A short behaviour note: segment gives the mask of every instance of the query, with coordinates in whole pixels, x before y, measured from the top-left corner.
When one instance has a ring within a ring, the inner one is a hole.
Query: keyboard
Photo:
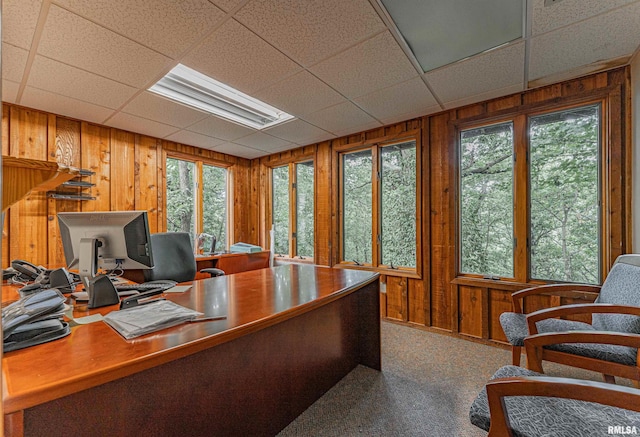
[[[126,283],[122,284],[114,284],[116,290],[120,295],[120,292],[135,291],[141,292],[156,289],[166,290],[175,286],[176,286],[177,282],[168,280],[164,280],[160,281],[152,281],[143,283],[135,284]]]

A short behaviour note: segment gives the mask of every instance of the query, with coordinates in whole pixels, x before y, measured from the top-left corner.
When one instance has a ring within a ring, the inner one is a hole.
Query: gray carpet
[[[508,350],[432,332],[387,322],[382,322],[382,373],[360,365],[350,373],[281,432],[278,437],[301,436],[387,436],[464,437],[487,436],[485,432],[471,425],[468,418],[469,408],[474,398],[494,372],[503,365],[510,364],[511,354]],[[600,380],[599,374],[545,362],[545,372],[550,375]]]

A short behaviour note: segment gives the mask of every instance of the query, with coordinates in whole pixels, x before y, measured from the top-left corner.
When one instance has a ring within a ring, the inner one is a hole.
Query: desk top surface
[[[203,350],[275,324],[328,303],[377,279],[377,273],[292,264],[202,280],[194,282],[190,290],[180,294],[166,293],[166,298],[186,307],[202,312],[207,316],[226,315],[226,319],[193,323],[187,323],[126,341],[103,321],[73,327],[70,335],[58,340],[5,354],[2,360],[4,413],[10,413],[138,372]],[[105,314],[118,309],[117,305],[90,310],[84,305],[75,305],[74,318],[97,313]],[[16,288],[4,285],[2,289],[2,301],[7,302],[18,298]]]

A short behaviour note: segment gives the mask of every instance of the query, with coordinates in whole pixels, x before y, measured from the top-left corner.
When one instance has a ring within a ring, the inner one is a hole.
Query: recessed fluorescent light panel
[[[405,1],[391,0],[377,0],[381,2],[425,73],[426,72],[486,51],[523,37],[525,0],[409,0]]]
[[[170,99],[240,124],[260,130],[283,122],[292,119],[293,116],[232,88],[182,64],[179,64],[148,90]]]

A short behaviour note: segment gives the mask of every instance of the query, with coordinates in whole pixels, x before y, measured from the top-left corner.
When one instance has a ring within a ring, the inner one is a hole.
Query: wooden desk
[[[197,271],[210,267],[215,267],[223,270],[227,274],[233,274],[241,272],[269,267],[270,251],[262,251],[251,253],[229,253],[214,255],[196,255]]]
[[[210,315],[227,313],[225,320],[185,324],[127,341],[103,322],[73,327],[70,336],[52,342],[5,354],[3,358],[3,398],[6,435],[142,436],[199,435],[275,435],[358,364],[380,369],[380,329],[377,273],[299,265],[285,265],[194,282],[191,290],[182,294],[167,294],[168,299]],[[3,301],[15,299],[15,293],[3,286]],[[85,307],[75,307],[75,317],[89,314]],[[90,311],[106,314],[116,306]]]
[[[270,251],[263,251],[252,253],[228,253],[212,255],[195,255],[196,263],[196,279],[204,279],[210,276],[206,274],[198,273],[202,269],[215,267],[224,270],[226,275],[247,271],[265,268],[269,267]],[[143,270],[132,269],[124,271],[124,277],[132,281],[139,283],[144,282],[144,275]]]

